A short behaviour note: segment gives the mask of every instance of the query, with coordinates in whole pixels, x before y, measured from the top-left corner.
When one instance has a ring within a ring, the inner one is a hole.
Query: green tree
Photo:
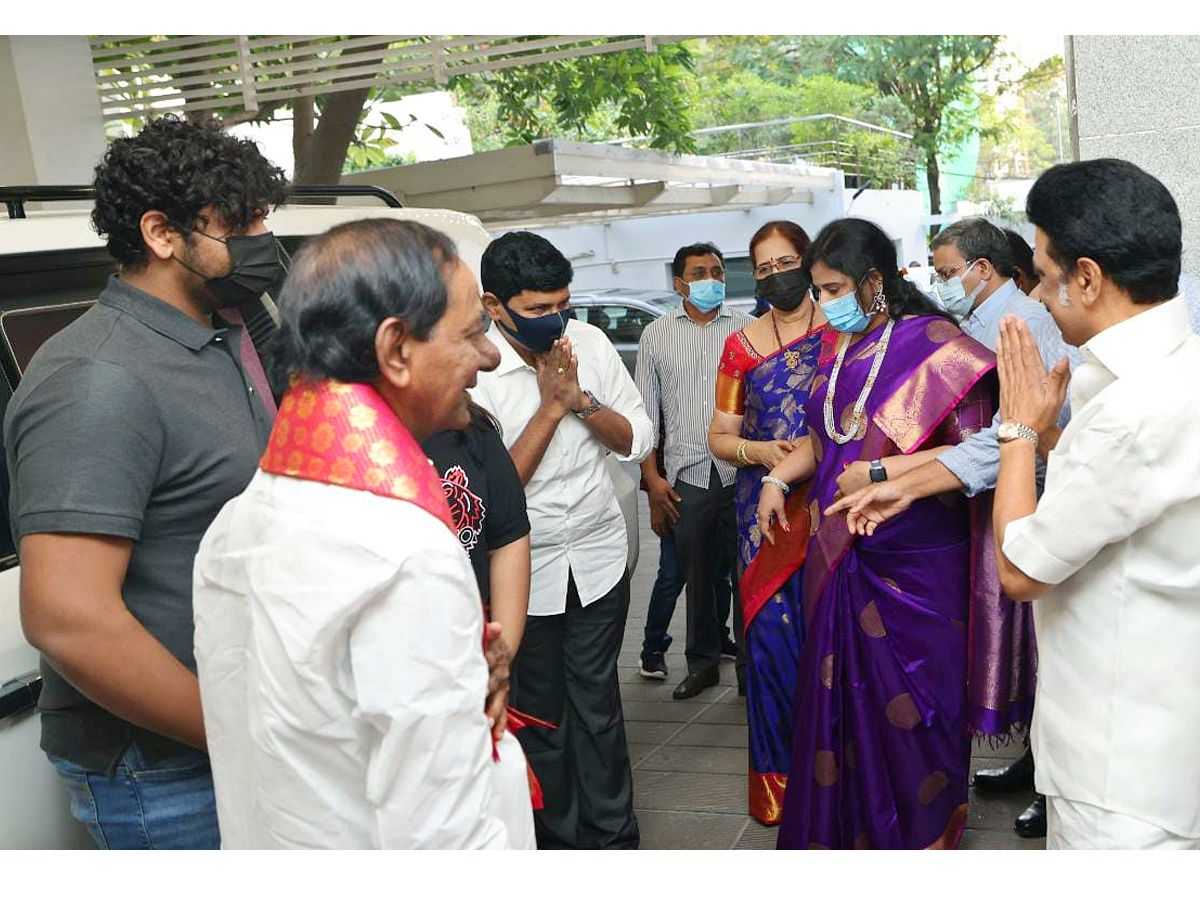
[[[873,86],[883,95],[898,99],[908,116],[906,131],[914,133],[914,142],[922,153],[932,213],[941,213],[939,153],[955,146],[981,128],[977,119],[981,96],[977,84],[984,69],[998,60],[1000,35],[887,35],[813,38],[801,45],[815,64],[823,65],[840,79]]]
[[[692,147],[685,91],[692,56],[683,45],[665,45],[652,54],[640,49],[512,67],[495,72],[452,77],[451,86],[462,96],[494,105],[502,142],[511,143],[570,133],[584,138],[606,131],[648,136],[653,146],[684,151]],[[294,179],[297,184],[336,183],[344,165],[360,167],[386,164],[395,133],[414,124],[386,116],[368,124],[367,118],[375,101],[388,100],[433,87],[409,82],[402,87],[387,84],[338,90],[338,84],[361,79],[361,73],[339,78],[336,69],[327,80],[328,91],[312,96],[263,102],[256,112],[233,106],[202,110],[183,108],[184,115],[195,121],[214,119],[226,127],[247,122],[267,122],[279,111],[291,111],[293,125]],[[266,49],[296,62],[338,59],[344,35],[300,40]],[[173,71],[173,76],[232,83],[239,73],[236,50],[211,53],[195,71]],[[127,41],[111,45],[132,58],[113,61],[113,69],[130,75],[165,52],[153,46],[166,36],[147,36],[130,55]],[[381,40],[379,44],[356,47],[352,53],[378,52],[381,56],[398,45]],[[130,100],[146,100],[150,91],[132,87],[127,93]],[[287,71],[264,75],[262,83],[291,76]],[[169,86],[172,76],[163,76],[158,86]],[[343,68],[348,71],[360,63],[349,62]],[[138,128],[139,119],[130,119],[129,124]]]

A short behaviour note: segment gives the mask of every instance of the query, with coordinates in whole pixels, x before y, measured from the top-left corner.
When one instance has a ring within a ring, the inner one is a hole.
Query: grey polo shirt
[[[9,512],[15,543],[24,535],[47,532],[101,534],[134,540],[122,592],[126,606],[138,621],[178,659],[193,672],[192,567],[201,537],[224,504],[246,488],[269,438],[270,420],[239,360],[241,328],[208,328],[154,297],[112,278],[90,311],[46,342],[36,353],[9,404],[4,421],[4,441],[10,480]],[[189,751],[184,745],[136,727],[102,709],[80,693],[42,659],[44,686],[40,701],[43,750],[94,771],[110,769],[133,741],[151,762]]]

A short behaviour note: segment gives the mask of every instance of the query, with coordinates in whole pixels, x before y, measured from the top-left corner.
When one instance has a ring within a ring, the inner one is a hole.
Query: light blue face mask
[[[689,292],[687,298],[690,303],[700,311],[707,313],[721,305],[725,298],[725,283],[711,278],[688,283]]]
[[[979,260],[974,260],[961,273],[944,282],[935,281],[935,290],[939,300],[944,309],[960,321],[966,317],[972,310],[976,299],[987,284],[982,279],[971,293],[967,294],[962,283],[962,276],[966,275]]]
[[[832,327],[840,332],[851,333],[860,333],[865,330],[869,322],[869,317],[862,310],[857,297],[856,290],[842,296],[821,304],[821,309]]]

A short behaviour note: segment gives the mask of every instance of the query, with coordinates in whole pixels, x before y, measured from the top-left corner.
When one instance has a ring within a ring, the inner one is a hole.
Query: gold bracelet
[[[748,440],[742,440],[738,446],[735,456],[737,461],[741,464],[742,467],[749,467],[751,463],[745,454],[745,449],[749,442]]]

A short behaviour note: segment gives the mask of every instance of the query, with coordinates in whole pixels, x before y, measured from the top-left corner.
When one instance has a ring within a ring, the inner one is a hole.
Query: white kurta
[[[227,504],[203,538],[194,569],[195,649],[223,848],[533,848],[535,844],[525,760],[517,740],[506,734],[495,763],[484,707],[489,672],[482,652],[483,612],[470,564],[455,536],[438,520],[414,504],[361,491],[258,472],[245,492]]]

